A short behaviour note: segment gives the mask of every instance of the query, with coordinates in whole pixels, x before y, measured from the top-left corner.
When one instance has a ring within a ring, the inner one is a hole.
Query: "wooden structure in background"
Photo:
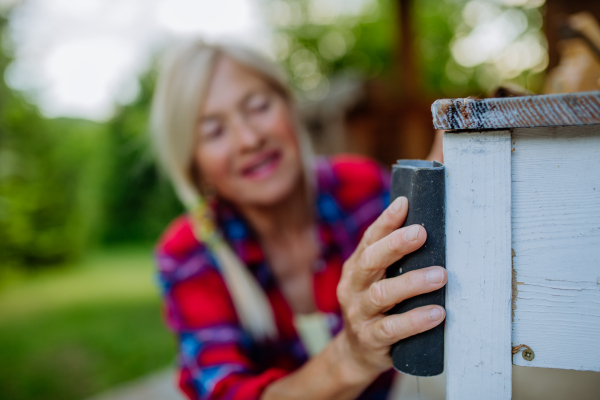
[[[328,153],[343,151],[366,155],[377,159],[386,166],[392,164],[398,159],[423,158],[427,156],[433,142],[434,135],[429,112],[430,105],[435,99],[422,95],[415,47],[413,0],[396,0],[398,35],[394,52],[394,68],[391,76],[366,82],[359,99],[351,104],[345,102],[343,110],[336,114],[333,138],[327,138],[327,144],[320,146],[321,140],[331,126],[323,126],[323,118],[311,117],[307,119],[309,125],[316,126],[314,137],[319,152]],[[558,64],[559,27],[568,15],[588,10],[600,21],[600,0],[547,0],[544,9],[544,32],[548,40],[549,50],[549,70]],[[324,99],[316,108],[327,105],[330,99]]]
[[[309,107],[304,114],[309,130],[318,153],[348,152],[365,155],[376,159],[385,165],[391,165],[398,159],[425,158],[429,153],[434,137],[434,130],[431,123],[430,104],[436,99],[423,96],[420,87],[420,78],[415,64],[417,59],[414,48],[413,19],[413,0],[397,0],[397,19],[398,32],[397,45],[394,51],[394,65],[392,75],[365,82],[361,90],[360,96],[356,96],[356,91],[339,91],[332,82],[333,98],[328,97]],[[334,102],[342,104],[329,116],[324,116],[324,109],[331,109]],[[351,100],[338,96],[339,92],[346,92]]]
[[[414,43],[415,39],[413,24],[415,19],[413,15],[414,0],[397,0],[397,18],[398,34],[394,56],[394,64],[393,75],[386,81],[373,81],[368,83],[364,102],[354,109],[347,117],[348,137],[348,150],[352,152],[365,153],[376,158],[386,165],[394,164],[398,159],[424,159],[428,154],[434,139],[434,130],[431,123],[429,109],[433,99],[422,95],[421,80],[416,63],[417,59]]]
[[[548,42],[548,46],[549,62],[548,69],[554,68],[558,63],[559,59],[558,44],[561,39],[559,35],[559,28],[565,23],[566,16],[584,11],[590,12],[596,19],[600,21],[600,1],[596,0],[546,0],[544,7],[544,32]]]
[[[325,153],[344,151],[366,155],[377,159],[384,164],[392,164],[398,159],[423,158],[427,156],[433,142],[434,134],[430,119],[429,106],[435,99],[422,95],[420,88],[420,78],[416,62],[413,25],[413,8],[414,0],[397,0],[397,16],[398,36],[394,53],[395,63],[392,76],[366,82],[360,101],[344,109],[344,113],[336,116],[338,126],[334,129],[339,139],[339,130],[343,130],[343,138],[336,146],[328,145],[322,147]],[[546,0],[544,11],[544,32],[548,40],[549,48],[549,70],[558,64],[558,52],[557,47],[560,40],[558,29],[568,15],[588,10],[600,21],[600,0]]]
[[[447,400],[489,399],[506,400],[512,397],[512,365],[600,371],[600,92],[479,100],[465,99],[437,101],[432,107],[435,128],[452,130],[444,135],[446,177],[446,224],[448,281],[446,303],[446,358]]]
[[[365,88],[365,95],[362,101],[350,111],[346,117],[346,151],[359,154],[364,154],[375,158],[385,165],[392,165],[399,159],[424,159],[428,154],[434,138],[434,130],[431,123],[430,105],[434,99],[415,96],[405,98],[392,92],[385,81],[368,81]]]

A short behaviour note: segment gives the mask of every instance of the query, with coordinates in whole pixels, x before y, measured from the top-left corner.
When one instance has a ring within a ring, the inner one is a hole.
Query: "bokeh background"
[[[175,345],[160,319],[158,292],[153,280],[152,246],[163,228],[182,210],[169,185],[157,169],[149,147],[147,120],[156,74],[156,61],[166,46],[185,37],[232,38],[255,45],[283,64],[301,103],[302,113],[318,152],[325,154],[347,151],[369,155],[388,165],[398,158],[425,158],[435,138],[429,107],[439,97],[493,96],[501,86],[522,94],[547,92],[546,73],[561,62],[558,29],[565,15],[584,10],[600,15],[598,0],[81,0],[0,0],[0,318],[0,399],[82,399],[173,364]]]

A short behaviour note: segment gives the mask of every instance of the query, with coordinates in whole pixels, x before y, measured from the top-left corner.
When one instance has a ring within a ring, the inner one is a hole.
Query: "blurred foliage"
[[[419,71],[422,90],[427,94],[433,96],[439,95],[442,91],[442,87],[448,85],[448,79],[445,66],[450,63],[452,65],[453,61],[450,49],[450,43],[453,37],[453,16],[460,12],[463,1],[418,0],[414,2],[414,19],[413,26],[415,38],[415,45],[417,70]],[[464,82],[460,89],[467,93],[473,93],[479,90],[472,82]]]
[[[161,231],[175,215],[181,212],[181,208],[168,182],[160,177],[149,150],[147,131],[147,119],[155,74],[151,72],[141,78],[141,95],[132,104],[122,107],[112,120],[104,124],[72,119],[47,119],[41,116],[35,107],[0,83],[0,239],[0,257],[3,266],[13,265],[31,268],[59,263],[80,257],[83,251],[95,243],[155,241]],[[4,70],[9,60],[0,53],[0,71]]]
[[[100,202],[100,184],[104,175],[105,132],[102,126],[85,121],[75,121],[61,120],[47,121],[40,117],[34,109],[17,99],[11,99],[11,103],[4,107],[2,115],[2,147],[0,159],[3,174],[0,178],[0,199],[2,203],[0,219],[0,257],[5,261],[32,266],[54,263],[77,257],[90,242],[99,218]]]
[[[348,2],[325,0],[265,0],[264,10],[267,21],[274,31],[273,47],[276,57],[288,71],[292,84],[300,94],[310,100],[318,100],[326,95],[330,85],[329,78],[339,73],[353,73],[360,76],[372,77],[387,72],[393,66],[391,50],[395,41],[396,29],[395,19],[397,14],[394,1],[390,0],[376,0],[365,2]]]
[[[38,110],[8,88],[2,80],[0,84],[0,257],[3,267],[12,264],[34,266],[50,264],[78,257],[92,238],[101,210],[100,191],[105,169],[103,165],[107,149],[105,126],[87,121],[73,121],[65,119],[48,120],[39,115]],[[0,53],[0,72],[4,71],[9,60],[4,54]],[[0,20],[0,31],[5,25],[5,20]]]
[[[536,93],[541,89],[543,74],[547,61],[545,40],[541,32],[542,18],[540,7],[545,0],[412,0],[412,24],[416,65],[423,94],[432,97],[440,96],[457,97],[472,95],[485,95],[502,83],[511,82]],[[339,73],[354,71],[367,78],[393,71],[395,62],[401,62],[395,53],[398,49],[399,0],[369,0],[344,2],[340,0],[263,0],[266,19],[274,32],[273,48],[276,56],[287,69],[293,84],[303,97],[313,101],[323,98],[329,90],[330,78]]]
[[[414,2],[415,17],[414,21],[417,55],[422,78],[423,89],[428,93],[453,97],[463,97],[471,95],[487,96],[499,86],[509,83],[537,94],[541,90],[546,66],[548,62],[546,41],[542,31],[543,18],[541,10],[544,0],[419,0]]]
[[[183,211],[182,207],[166,177],[159,173],[150,147],[148,128],[149,113],[156,73],[152,69],[140,78],[140,94],[134,102],[121,108],[113,119],[106,124],[111,142],[111,151],[106,155],[112,159],[111,179],[107,182],[105,196],[106,213],[102,239],[104,243],[113,243],[147,241],[154,241],[170,220]]]

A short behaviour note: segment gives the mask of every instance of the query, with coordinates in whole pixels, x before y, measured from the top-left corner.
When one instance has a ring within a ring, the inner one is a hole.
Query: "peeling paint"
[[[581,125],[590,125],[600,123],[600,91],[592,92],[503,98],[479,99],[444,99],[438,100],[431,105],[434,125],[435,129],[456,130],[500,129],[505,128],[546,126]]]

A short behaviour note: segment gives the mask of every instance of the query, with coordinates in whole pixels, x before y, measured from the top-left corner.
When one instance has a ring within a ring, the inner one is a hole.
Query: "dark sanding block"
[[[386,274],[389,279],[413,270],[433,266],[441,266],[445,268],[445,238],[444,165],[436,161],[408,160],[399,160],[392,170],[391,201],[400,196],[406,196],[409,204],[407,217],[403,226],[418,224],[424,226],[427,232],[426,242],[420,249],[407,255],[389,267]],[[417,376],[433,376],[441,374],[444,368],[444,322],[433,329],[402,340],[392,346],[391,353],[394,368],[401,372]],[[396,314],[405,312],[421,306],[433,304],[445,306],[445,287],[433,292],[417,296],[404,301],[391,309],[387,314]]]

